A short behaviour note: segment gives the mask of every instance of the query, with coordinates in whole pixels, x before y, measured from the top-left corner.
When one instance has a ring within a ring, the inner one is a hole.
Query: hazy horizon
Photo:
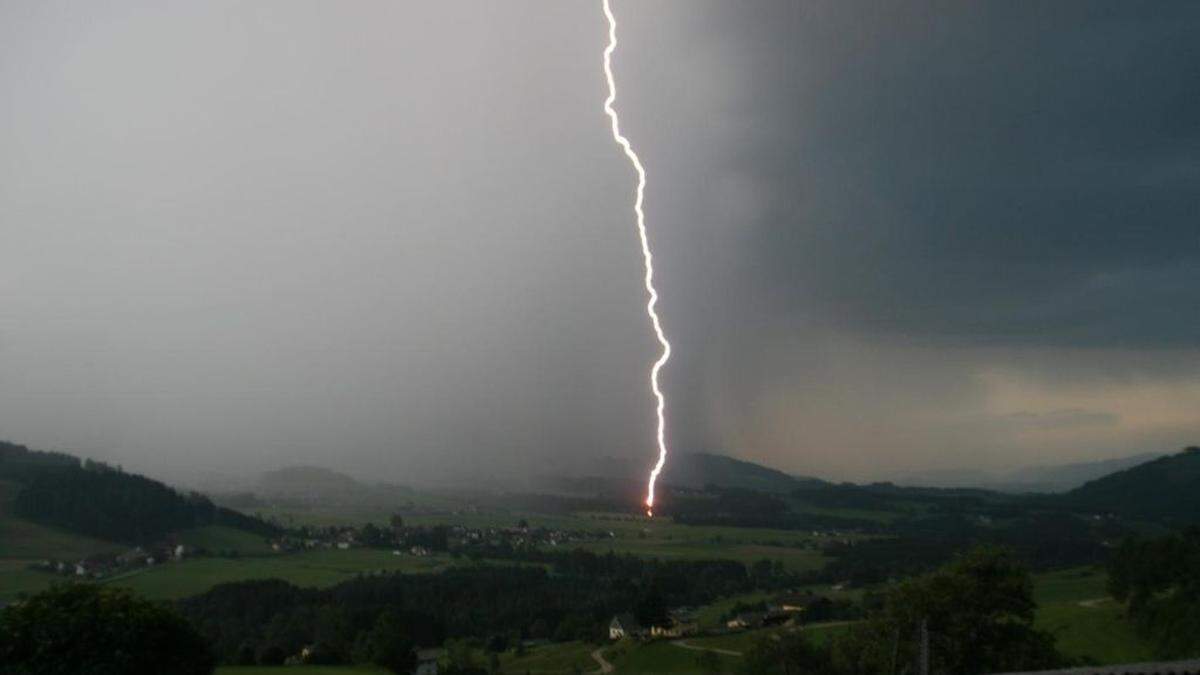
[[[93,2],[0,2],[0,303],[0,439],[102,459],[154,475],[244,474],[303,463],[415,486],[444,479],[509,481],[532,472],[573,472],[605,456],[653,462],[653,411],[645,375],[656,349],[647,321],[631,207],[633,174],[608,133],[601,62],[607,27],[598,3],[195,3]],[[614,63],[622,124],[649,171],[646,207],[664,319],[676,351],[665,371],[670,445],[679,450],[716,452],[827,480],[875,481],[932,469],[992,471],[1169,452],[1200,442],[1200,126],[1198,4],[1090,2],[759,3],[613,1],[621,32]]]

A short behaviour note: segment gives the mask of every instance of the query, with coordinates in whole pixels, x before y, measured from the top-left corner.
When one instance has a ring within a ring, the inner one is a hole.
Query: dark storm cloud
[[[679,349],[667,373],[680,445],[723,449],[817,473],[886,476],[890,467],[1007,464],[1117,454],[1182,442],[1200,430],[1175,412],[1156,418],[1134,401],[1191,400],[1200,333],[1200,148],[1200,8],[1193,3],[1020,3],[716,2],[642,5],[627,30],[627,107],[638,112],[627,124],[652,173],[648,207],[661,261],[664,313]],[[1062,410],[1086,410],[1085,417],[1063,418]]]
[[[606,25],[598,3],[530,2],[328,3],[300,0],[167,3],[0,3],[0,439],[78,451],[139,468],[242,472],[296,462],[331,465],[367,476],[415,482],[453,478],[477,484],[587,464],[595,455],[653,459],[653,409],[645,374],[654,357],[631,209],[633,173],[608,134],[601,63]],[[672,448],[720,450],[799,472],[851,478],[887,478],[900,469],[1010,466],[1173,449],[1200,436],[1200,52],[1200,4],[1189,2],[731,2],[614,0],[621,41],[614,60],[622,125],[649,171],[646,207],[665,325],[676,350],[664,374]]]
[[[1003,3],[892,3],[882,8],[862,3],[805,3],[798,21],[789,6],[761,13],[732,9],[720,16],[751,77],[738,78],[745,132],[731,139],[729,166],[768,184],[773,206],[753,223],[755,258],[767,266],[765,281],[794,310],[811,311],[816,304],[824,319],[862,331],[965,342],[1114,346],[1195,345],[1200,338],[1200,314],[1191,310],[1200,298],[1200,38],[1200,8],[1193,3]]]

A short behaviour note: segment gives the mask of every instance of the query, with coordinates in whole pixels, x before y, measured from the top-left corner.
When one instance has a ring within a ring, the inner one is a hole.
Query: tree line
[[[1126,539],[1109,560],[1109,589],[1114,597],[1125,603],[1129,614],[1143,634],[1153,640],[1160,656],[1173,658],[1200,654],[1200,527],[1191,527],[1180,532],[1156,539]]]
[[[617,613],[634,612],[645,625],[665,624],[669,607],[702,605],[732,594],[777,587],[791,579],[769,561],[748,567],[735,561],[664,561],[579,550],[545,556],[541,564],[464,566],[429,575],[382,574],[361,576],[328,589],[303,589],[279,580],[251,581],[220,585],[203,594],[180,601],[179,609],[197,626],[222,662],[231,664],[270,663],[308,647],[332,663],[369,662],[380,641],[379,622],[386,621],[396,635],[419,647],[439,646],[451,639],[475,638],[501,650],[526,639],[603,640],[609,620]]]
[[[34,451],[19,445],[0,443],[0,480],[10,480],[22,486],[13,504],[13,512],[23,518],[105,540],[137,544],[151,543],[179,530],[214,524],[225,525],[268,536],[277,533],[277,527],[260,519],[214,505],[207,497],[195,492],[181,493],[162,483],[103,463],[80,459],[64,453]]]

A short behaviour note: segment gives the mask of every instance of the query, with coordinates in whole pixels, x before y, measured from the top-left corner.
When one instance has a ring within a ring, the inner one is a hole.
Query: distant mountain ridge
[[[957,470],[924,471],[907,474],[896,481],[900,484],[916,486],[976,488],[1011,493],[1062,493],[1081,486],[1089,481],[1163,457],[1162,453],[1144,453],[1136,455],[1112,459],[1055,465],[1029,466],[1005,471]]]
[[[1062,500],[1072,508],[1103,513],[1114,513],[1133,518],[1156,520],[1180,524],[1200,523],[1200,447],[1188,447],[1181,452],[1156,459],[1089,482],[1063,495]]]
[[[750,489],[766,492],[789,493],[800,487],[826,484],[823,480],[810,477],[799,477],[759,464],[719,454],[697,452],[676,454],[668,463],[660,479],[664,485],[689,488],[701,488],[707,485],[713,485],[724,488]]]
[[[289,466],[263,473],[251,489],[256,496],[270,500],[298,503],[344,504],[357,503],[379,503],[391,506],[402,500],[410,500],[414,494],[412,489],[404,486],[384,483],[368,484],[349,475],[326,468],[313,466]]]
[[[685,489],[701,489],[707,486],[736,489],[747,489],[780,494],[787,494],[801,487],[827,484],[820,479],[801,476],[794,476],[770,467],[720,454],[701,452],[676,452],[671,454],[659,479],[661,486]],[[559,493],[577,495],[623,494],[627,492],[632,500],[643,490],[650,464],[623,458],[606,456],[596,458],[572,474],[547,474],[536,477],[536,490],[548,490]]]
[[[295,497],[319,494],[330,496],[342,496],[363,490],[366,486],[349,476],[326,468],[311,466],[290,466],[262,473],[254,487],[256,493],[265,496]]]

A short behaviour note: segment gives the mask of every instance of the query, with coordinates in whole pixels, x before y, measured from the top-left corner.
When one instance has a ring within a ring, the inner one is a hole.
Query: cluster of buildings
[[[430,556],[435,552],[504,549],[515,550],[557,546],[614,538],[613,532],[589,532],[560,530],[541,527],[532,528],[523,523],[513,527],[475,528],[459,525],[411,526],[400,525],[387,528],[368,525],[362,527],[338,526],[323,528],[303,528],[272,540],[272,549],[278,552],[317,549],[346,549],[358,547],[391,548],[396,555]]]
[[[632,613],[624,613],[614,616],[609,625],[609,639],[618,640],[625,638],[642,639],[679,638],[700,633],[698,622],[691,608],[680,608],[669,612],[667,621],[662,625],[643,626]]]
[[[817,621],[829,619],[834,604],[829,598],[809,592],[802,593],[790,592],[776,596],[766,603],[763,610],[738,613],[726,621],[726,628],[736,631],[773,626],[795,626],[803,621]]]
[[[777,626],[795,626],[804,621],[823,620],[829,616],[833,603],[829,598],[811,593],[788,592],[775,597],[766,603],[763,610],[737,613],[727,620],[723,629],[711,631],[717,633]],[[701,633],[694,613],[689,607],[669,611],[667,621],[662,625],[643,626],[632,613],[624,613],[614,616],[609,625],[609,637],[612,641],[627,638],[639,639],[680,638]]]
[[[522,520],[518,525],[511,527],[495,527],[475,528],[462,525],[445,526],[447,534],[447,546],[450,550],[478,548],[510,548],[516,550],[559,546],[615,538],[615,533],[609,532],[563,530],[542,527],[531,527]],[[403,541],[420,540],[427,537],[428,527],[408,527],[397,531],[397,539]]]
[[[44,559],[32,565],[34,570],[65,576],[90,579],[100,579],[141,568],[153,566],[167,562],[179,561],[196,553],[196,549],[192,549],[182,544],[163,544],[165,545],[144,548],[140,546],[119,554],[95,554],[84,557],[74,562],[54,559]]]

